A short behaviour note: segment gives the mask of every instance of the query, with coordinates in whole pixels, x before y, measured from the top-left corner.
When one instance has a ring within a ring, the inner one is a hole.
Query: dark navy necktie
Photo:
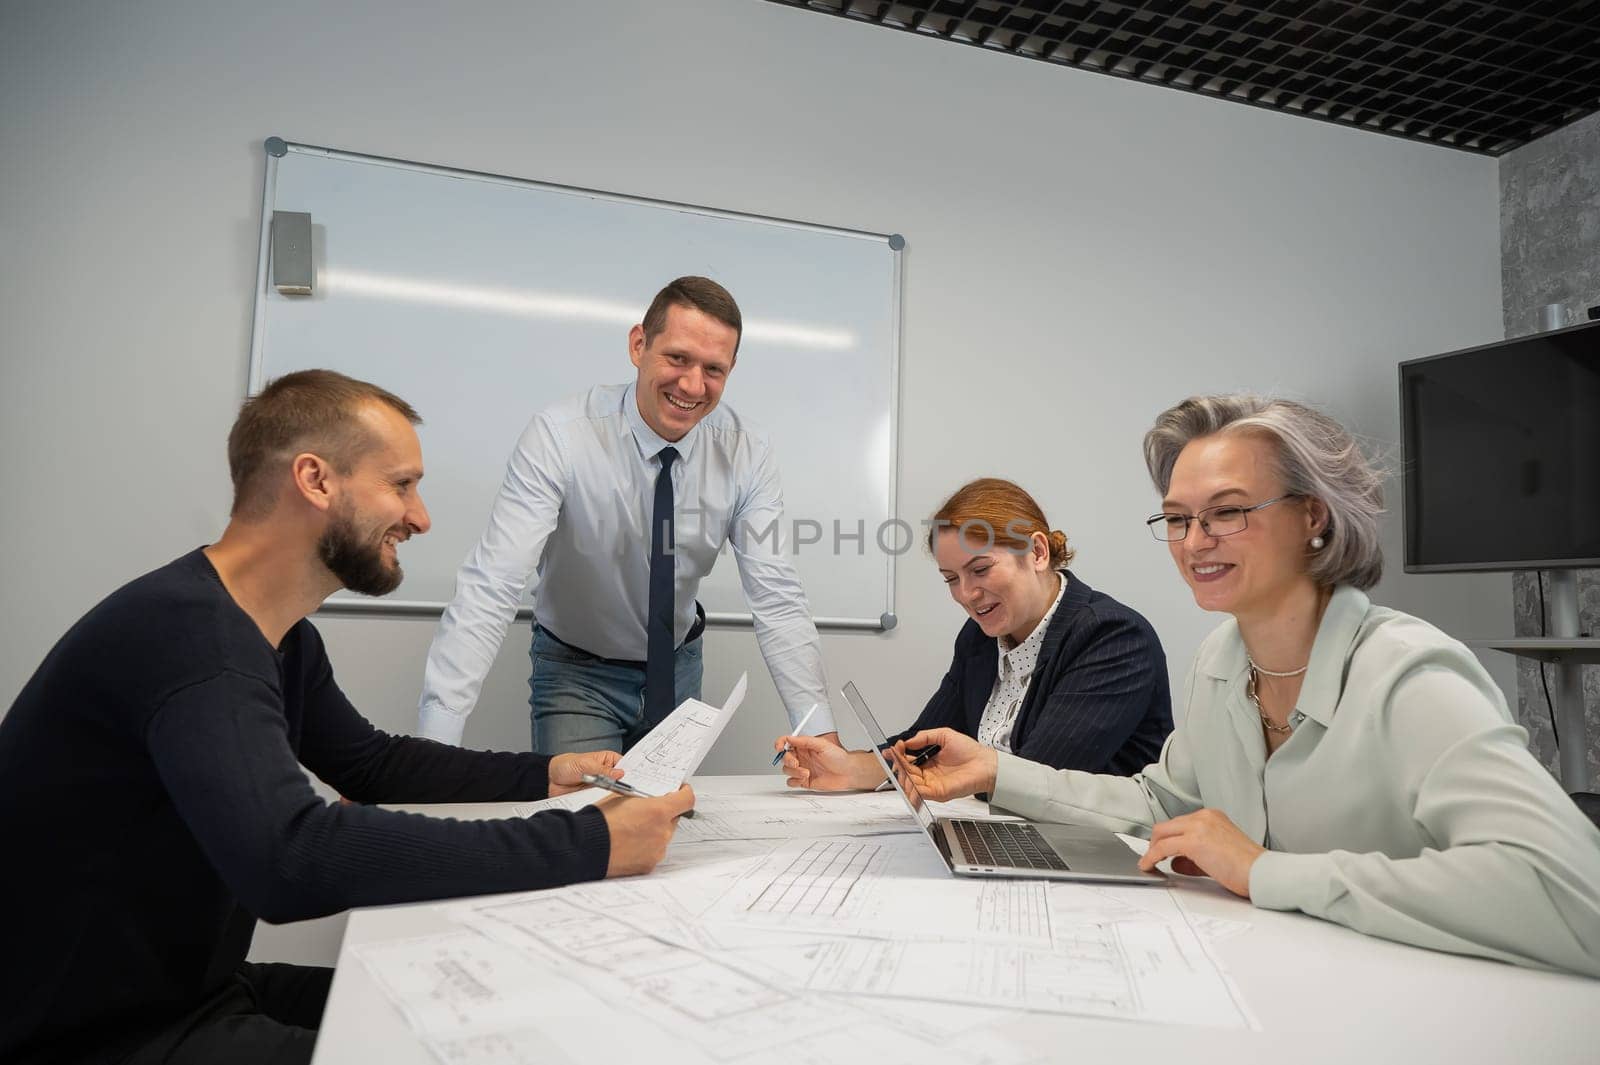
[[[647,618],[647,644],[644,708],[646,724],[654,726],[675,709],[675,580],[673,550],[674,546],[674,495],[671,474],[672,465],[679,456],[675,448],[668,446],[658,453],[661,465],[655,484],[652,519]]]

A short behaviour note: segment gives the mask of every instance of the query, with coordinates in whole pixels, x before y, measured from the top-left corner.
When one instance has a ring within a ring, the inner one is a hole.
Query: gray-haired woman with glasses
[[[1375,935],[1436,949],[1600,976],[1600,834],[1531,755],[1497,687],[1470,651],[1425,621],[1371,603],[1365,593],[1382,574],[1378,532],[1382,477],[1343,427],[1318,411],[1287,401],[1228,395],[1189,399],[1162,414],[1144,440],[1148,469],[1164,501],[1148,525],[1167,548],[1199,606],[1233,616],[1202,643],[1188,681],[1187,712],[1155,762],[1130,779],[1053,769],[980,746],[947,729],[910,736],[904,746],[942,745],[936,760],[910,770],[921,789],[941,800],[987,790],[996,804],[1040,820],[1089,822],[1151,838],[1145,868],[1171,857],[1178,872],[1204,873],[1264,908],[1299,910]]]

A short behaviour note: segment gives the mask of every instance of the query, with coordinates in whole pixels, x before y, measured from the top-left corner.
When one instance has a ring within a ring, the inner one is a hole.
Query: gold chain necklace
[[[1246,655],[1248,668],[1261,675],[1279,678],[1290,678],[1304,674],[1308,671],[1309,663],[1294,670],[1283,672],[1273,671],[1257,665],[1247,651]]]
[[[1265,713],[1257,693],[1257,668],[1251,662],[1247,676],[1247,697],[1256,709],[1262,724],[1267,730],[1275,733],[1284,734],[1292,732],[1293,726],[1287,723],[1282,725],[1275,724]]]

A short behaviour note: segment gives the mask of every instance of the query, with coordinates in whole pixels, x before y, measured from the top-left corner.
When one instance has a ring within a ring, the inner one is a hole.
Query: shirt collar
[[[1370,599],[1365,593],[1351,586],[1342,585],[1335,588],[1319,625],[1296,706],[1299,712],[1325,726],[1330,724],[1342,690],[1347,664],[1370,606]],[[1247,655],[1235,620],[1225,622],[1226,635],[1199,668],[1217,680],[1229,681],[1242,678],[1247,668]]]
[[[1370,606],[1370,599],[1364,592],[1347,585],[1336,588],[1323,615],[1313,646],[1307,672],[1303,681],[1297,707],[1300,712],[1325,726],[1330,724],[1343,687],[1347,664]]]
[[[1057,595],[1050,607],[1026,639],[1016,646],[1008,648],[1009,637],[1003,634],[995,639],[1002,662],[1006,656],[1021,651],[1037,651],[1042,644],[1051,620],[1062,602],[1069,580],[1066,573],[1058,571],[1060,582]]]
[[[688,459],[691,455],[702,428],[698,423],[679,441],[668,441],[657,434],[644,419],[639,410],[636,394],[637,386],[636,381],[627,386],[622,399],[624,417],[642,457],[645,461],[654,461],[661,450],[669,446],[676,449],[680,460]]]

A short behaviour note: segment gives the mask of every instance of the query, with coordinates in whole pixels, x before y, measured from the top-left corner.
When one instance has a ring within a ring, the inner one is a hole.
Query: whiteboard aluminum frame
[[[887,522],[898,518],[898,439],[900,416],[900,378],[903,329],[904,237],[899,234],[883,234],[638,196],[347,151],[287,141],[274,135],[264,140],[265,166],[257,275],[245,396],[254,395],[264,386],[264,345],[270,269],[271,227],[279,159],[291,152],[445,176],[490,182],[600,200],[674,210],[711,217],[750,222],[884,243],[892,255],[892,276],[890,321],[890,417]],[[438,617],[443,613],[445,602],[329,599],[316,612],[326,616]],[[899,623],[894,607],[897,570],[895,552],[886,551],[887,581],[884,611],[878,618],[812,617],[818,629],[845,631],[889,631]],[[724,628],[754,628],[750,614],[706,613],[706,625]],[[514,615],[518,621],[532,618],[532,606],[522,605]]]

